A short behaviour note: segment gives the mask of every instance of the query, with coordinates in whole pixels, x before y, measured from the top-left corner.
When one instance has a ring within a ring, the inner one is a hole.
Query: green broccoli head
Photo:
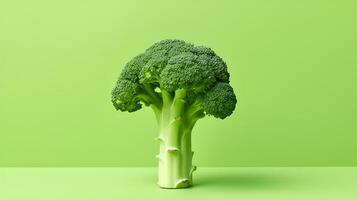
[[[184,99],[185,103],[184,109],[189,113],[194,114],[201,113],[197,116],[202,116],[206,114],[223,119],[232,114],[236,106],[237,101],[233,89],[229,84],[229,75],[226,64],[212,49],[202,46],[195,46],[180,40],[163,40],[149,47],[144,53],[140,54],[127,63],[122,71],[115,87],[112,92],[112,100],[113,104],[117,110],[132,112],[140,109],[143,105],[152,105],[161,110],[164,106],[164,98],[168,95],[175,99],[175,91],[185,91],[185,95]]]

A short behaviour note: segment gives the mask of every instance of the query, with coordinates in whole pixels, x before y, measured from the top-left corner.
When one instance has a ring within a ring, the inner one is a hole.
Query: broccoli
[[[117,110],[124,111],[133,112],[141,109],[143,105],[151,107],[155,114],[160,130],[158,137],[156,138],[160,144],[160,153],[156,156],[159,161],[159,170],[158,183],[161,188],[183,188],[192,186],[192,173],[197,169],[192,164],[193,151],[191,149],[191,133],[195,123],[206,115],[211,115],[218,118],[223,119],[231,115],[236,106],[237,100],[233,89],[229,83],[229,75],[226,64],[212,49],[202,46],[196,46],[181,40],[164,40],[154,44],[143,53],[139,54],[126,64],[120,75],[112,92],[112,103]]]

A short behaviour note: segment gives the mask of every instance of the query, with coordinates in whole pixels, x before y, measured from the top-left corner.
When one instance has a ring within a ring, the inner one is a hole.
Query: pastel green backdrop
[[[348,166],[357,165],[356,76],[357,53],[356,2],[341,0],[330,1],[314,0],[288,1],[281,0],[197,1],[136,1],[132,0],[120,1],[108,0],[94,1],[72,0],[56,1],[26,0],[1,0],[0,8],[0,166],[155,166],[157,162],[154,156],[158,150],[158,145],[153,139],[158,134],[153,112],[148,108],[132,114],[116,112],[110,102],[110,92],[124,64],[154,42],[168,38],[176,38],[211,47],[227,62],[231,75],[231,82],[239,98],[239,106],[231,117],[223,120],[208,117],[198,122],[193,132],[194,163],[200,166]]]

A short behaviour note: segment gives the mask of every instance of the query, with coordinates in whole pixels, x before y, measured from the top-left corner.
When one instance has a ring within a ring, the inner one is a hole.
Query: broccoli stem
[[[159,160],[159,172],[158,183],[161,188],[179,188],[190,187],[192,184],[192,173],[196,167],[192,166],[192,159],[193,153],[191,149],[191,134],[192,128],[191,123],[187,123],[185,119],[185,104],[186,90],[180,89],[175,91],[174,99],[168,91],[162,91],[163,105],[161,112],[161,120],[159,120],[160,132],[158,139],[160,143],[160,153],[156,156]]]
[[[176,143],[177,139],[177,134],[176,130],[171,130],[170,128],[161,131],[160,144],[160,154],[157,156],[159,160],[159,172],[158,183],[160,187],[165,188],[179,188],[188,187],[192,185],[192,175],[191,171],[193,171],[192,162],[191,139],[191,132],[188,130],[181,132],[185,132],[179,142],[180,143]]]

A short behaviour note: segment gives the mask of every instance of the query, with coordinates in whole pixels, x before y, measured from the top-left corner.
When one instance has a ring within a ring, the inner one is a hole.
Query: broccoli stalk
[[[182,188],[189,187],[193,184],[192,177],[192,173],[196,170],[196,166],[192,165],[193,152],[191,148],[191,133],[195,123],[206,115],[212,115],[215,117],[223,119],[232,114],[235,108],[237,101],[236,97],[232,88],[229,84],[229,75],[225,62],[210,49],[206,47],[192,45],[180,40],[164,40],[155,44],[149,48],[143,53],[133,58],[124,68],[112,92],[112,100],[113,104],[117,110],[132,112],[139,110],[144,105],[151,107],[155,114],[160,130],[157,139],[160,144],[160,153],[156,156],[159,161],[159,177],[158,183],[161,188]]]

